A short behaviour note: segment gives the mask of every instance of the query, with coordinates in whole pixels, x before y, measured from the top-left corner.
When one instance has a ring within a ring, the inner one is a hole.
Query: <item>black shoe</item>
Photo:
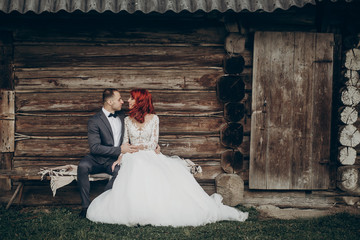
[[[82,208],[82,209],[79,215],[80,218],[86,218],[87,210],[89,208]]]

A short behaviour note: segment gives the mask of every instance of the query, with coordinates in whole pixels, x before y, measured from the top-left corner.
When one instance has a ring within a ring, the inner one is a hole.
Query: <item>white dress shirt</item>
[[[119,117],[113,118],[115,117],[109,117],[110,112],[109,112],[103,108],[102,109],[102,110],[105,115],[109,121],[112,131],[114,139],[114,146],[117,147],[120,145],[121,129],[122,126],[121,121]]]

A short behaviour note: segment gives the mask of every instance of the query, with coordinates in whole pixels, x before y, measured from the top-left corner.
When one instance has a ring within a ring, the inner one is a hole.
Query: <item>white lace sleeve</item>
[[[127,116],[124,120],[124,125],[125,123],[124,130],[124,136],[123,143],[129,143],[129,131],[128,133],[129,129],[128,124],[129,119]]]
[[[152,125],[152,130],[150,139],[151,140],[144,144],[143,143],[144,148],[150,150],[155,150],[158,144],[159,136],[159,119],[157,115],[154,115],[151,123]]]

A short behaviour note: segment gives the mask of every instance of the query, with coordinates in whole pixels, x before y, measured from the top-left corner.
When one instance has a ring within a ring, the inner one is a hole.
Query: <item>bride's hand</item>
[[[139,151],[139,147],[138,146],[130,145],[129,143],[125,143],[121,145],[121,153],[133,153]]]
[[[116,161],[112,164],[112,169],[111,167],[113,173],[114,171],[114,170],[117,164],[118,165],[120,166],[121,161],[122,157],[122,154],[121,154]]]
[[[161,149],[159,145],[158,144],[155,150],[155,152],[156,154],[160,154],[160,151]]]

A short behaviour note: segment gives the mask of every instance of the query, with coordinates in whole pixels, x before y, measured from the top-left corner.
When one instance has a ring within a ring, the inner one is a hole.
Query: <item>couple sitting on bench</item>
[[[151,94],[146,89],[135,89],[130,92],[129,105],[129,114],[127,118],[121,109],[124,102],[119,91],[115,89],[105,89],[103,93],[103,106],[102,110],[89,119],[88,126],[88,138],[90,153],[80,161],[77,171],[77,177],[82,203],[82,209],[80,216],[95,222],[123,224],[130,226],[135,225],[176,226],[196,226],[223,220],[245,221],[249,213],[244,213],[236,209],[222,204],[222,197],[218,194],[208,195],[197,182],[189,170],[189,163],[176,156],[167,156],[160,153],[160,148],[158,144],[159,134],[159,119],[154,110]],[[113,176],[107,185],[105,191],[90,203],[89,193],[90,189],[89,174],[103,173],[105,172]]]

